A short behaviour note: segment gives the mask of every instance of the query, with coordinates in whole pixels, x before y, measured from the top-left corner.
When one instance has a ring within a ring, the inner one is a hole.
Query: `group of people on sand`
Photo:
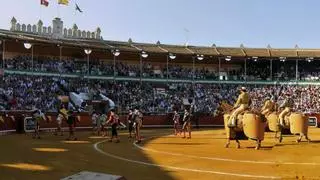
[[[113,142],[114,139],[116,143],[119,143],[120,141],[117,130],[120,124],[121,124],[119,116],[116,112],[115,109],[111,109],[108,113],[104,114],[100,114],[97,112],[93,112],[92,115],[92,123],[93,127],[92,128],[93,134],[101,135],[104,137],[109,135],[107,129],[109,125],[111,129],[111,135],[109,141],[109,142]],[[141,142],[140,128],[142,127],[142,123],[143,115],[138,109],[138,108],[133,109],[130,109],[127,118],[129,134],[129,139],[135,139],[137,144]]]
[[[107,128],[109,125],[111,130],[111,134],[109,142],[119,143],[120,141],[117,130],[119,125],[121,124],[119,116],[116,114],[115,109],[110,109],[108,113],[99,114],[98,112],[93,112],[91,117],[93,126],[92,127],[92,133],[104,137],[109,136]],[[54,135],[58,135],[63,136],[62,124],[65,122],[68,124],[69,130],[69,137],[65,140],[77,140],[77,137],[75,135],[75,129],[76,125],[79,120],[77,113],[79,113],[69,110],[62,104],[58,112],[58,115],[56,119],[57,124],[57,128],[55,130]],[[137,108],[129,110],[127,118],[129,134],[129,139],[135,139],[136,144],[141,142],[141,136],[140,129],[142,126],[143,115],[141,111]],[[40,125],[41,121],[49,121],[49,120],[42,111],[38,109],[34,109],[31,113],[32,119],[34,123],[34,129],[33,138],[36,138],[40,139]]]
[[[285,116],[291,112],[293,108],[294,104],[294,102],[289,92],[285,92],[285,98],[281,105],[279,106],[278,107],[277,100],[277,95],[272,96],[268,96],[265,100],[264,104],[260,111],[260,113],[266,117],[269,114],[275,111],[276,111],[280,112],[278,117],[279,119],[279,126],[282,127],[284,126],[284,122]],[[228,122],[228,127],[232,128],[236,127],[237,123],[236,121],[239,114],[243,113],[244,111],[248,109],[251,103],[251,101],[250,96],[245,87],[241,87],[240,90],[240,95],[239,95],[237,100],[233,107],[233,110]]]
[[[69,110],[69,111],[63,106],[62,106],[59,111],[59,113],[56,119],[57,121],[57,127],[54,133],[54,135],[56,135],[60,134],[60,136],[63,136],[62,126],[62,122],[64,121],[68,124],[69,130],[69,135],[67,139],[65,140],[77,140],[76,136],[75,135],[75,126],[78,121],[79,121],[75,112]],[[44,121],[49,122],[50,120],[40,109],[34,108],[33,109],[31,112],[31,117],[33,122],[34,132],[32,136],[35,140],[35,138],[40,139],[40,124]]]
[[[136,143],[140,143],[141,141],[141,133],[140,129],[142,126],[143,116],[142,112],[138,110],[138,108],[133,109],[135,110],[130,109],[127,118],[129,134],[128,138],[131,139],[135,138],[136,139]],[[133,135],[134,133],[134,137]]]
[[[111,136],[109,140],[109,142],[113,142],[114,139],[117,144],[118,142],[119,144],[120,140],[118,136],[117,128],[120,123],[119,116],[116,114],[115,109],[111,109],[108,113],[104,113],[100,114],[100,113],[95,111],[93,112],[91,117],[92,119],[92,133],[95,134],[100,135],[103,137],[105,137],[109,135],[107,129],[108,126],[110,126],[111,130]]]
[[[173,115],[173,119],[174,135],[181,135],[183,132],[183,138],[191,139],[191,135],[192,125],[191,121],[193,113],[192,112],[193,108],[192,104],[189,109],[185,108],[185,109],[182,121],[182,126],[180,126],[180,114],[175,110]],[[186,137],[186,132],[188,133],[188,137]]]

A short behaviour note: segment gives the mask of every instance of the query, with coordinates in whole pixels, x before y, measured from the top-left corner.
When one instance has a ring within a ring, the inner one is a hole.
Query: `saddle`
[[[259,117],[258,119],[263,123],[267,122],[267,119],[268,115],[272,114],[271,113],[265,116],[266,115],[261,114],[258,110],[249,110],[249,108],[247,109],[243,112],[239,114],[236,120],[237,127],[243,127],[238,125],[242,124],[242,121],[244,114],[248,113],[252,113],[258,115]],[[287,125],[287,122],[289,126],[289,116],[290,116],[289,114],[286,121],[285,119]]]
[[[290,115],[293,113],[291,112],[290,112],[285,116],[284,121],[284,127],[289,128],[290,126]],[[278,121],[277,121],[280,125],[280,120],[279,116],[280,112],[271,112],[262,117],[265,117],[267,120],[268,116],[269,116],[274,113],[276,114]]]

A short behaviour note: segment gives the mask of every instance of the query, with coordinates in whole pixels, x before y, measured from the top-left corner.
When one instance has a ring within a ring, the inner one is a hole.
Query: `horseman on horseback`
[[[228,122],[228,127],[232,128],[235,127],[236,127],[236,122],[238,115],[244,112],[249,106],[250,98],[245,87],[241,87],[240,90],[241,93],[240,94],[234,106],[234,110],[235,109],[231,115]]]
[[[220,107],[224,112],[224,122],[227,138],[227,142],[225,147],[228,148],[231,140],[235,140],[237,144],[237,148],[240,148],[240,144],[239,139],[248,139],[256,141],[256,149],[259,149],[261,146],[261,142],[264,138],[265,122],[261,120],[260,113],[253,110],[248,110],[250,103],[250,97],[245,87],[240,88],[241,93],[239,96],[237,101],[233,107],[229,105],[222,101]]]
[[[263,107],[261,109],[261,114],[265,116],[265,117],[274,111],[275,109],[276,103],[275,105],[275,100],[274,96],[268,96],[265,101]]]
[[[288,92],[285,93],[286,96],[284,102],[279,106],[281,107],[278,107],[283,109],[279,115],[279,123],[281,127],[285,126],[285,116],[289,114],[291,112],[294,105],[294,102],[292,98],[291,99],[291,94]]]

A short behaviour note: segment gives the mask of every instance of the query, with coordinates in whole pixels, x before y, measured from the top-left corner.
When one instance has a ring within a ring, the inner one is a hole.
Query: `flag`
[[[79,11],[81,14],[83,12],[78,5],[77,3],[76,6],[76,11]]]
[[[41,5],[48,7],[49,5],[49,1],[47,0],[41,0]]]
[[[68,5],[69,4],[69,0],[58,0],[58,4],[64,5]]]

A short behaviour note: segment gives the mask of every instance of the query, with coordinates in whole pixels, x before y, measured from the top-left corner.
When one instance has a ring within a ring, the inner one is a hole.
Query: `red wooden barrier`
[[[0,121],[0,131],[7,130],[12,130],[16,129],[17,121],[25,118],[26,117],[30,117],[31,113],[27,111],[12,111],[8,112],[0,112],[0,116],[4,119],[4,123]],[[143,125],[148,126],[152,125],[157,126],[162,126],[171,125],[173,124],[172,119],[172,114],[167,114],[169,115],[148,115],[143,117]],[[195,119],[198,119],[198,124],[201,125],[223,125],[223,120],[221,116],[217,117],[210,116],[206,115],[200,115]],[[54,128],[57,126],[56,121],[57,113],[47,113],[46,115],[49,120],[48,122],[43,121],[42,123],[41,121],[41,128]],[[80,121],[77,125],[77,127],[90,127],[92,123],[91,118],[88,114],[89,113],[79,113],[78,116]],[[126,117],[125,115],[121,116],[120,115],[120,120],[122,123],[127,124]],[[67,126],[66,122],[63,122],[63,127],[67,127]]]

